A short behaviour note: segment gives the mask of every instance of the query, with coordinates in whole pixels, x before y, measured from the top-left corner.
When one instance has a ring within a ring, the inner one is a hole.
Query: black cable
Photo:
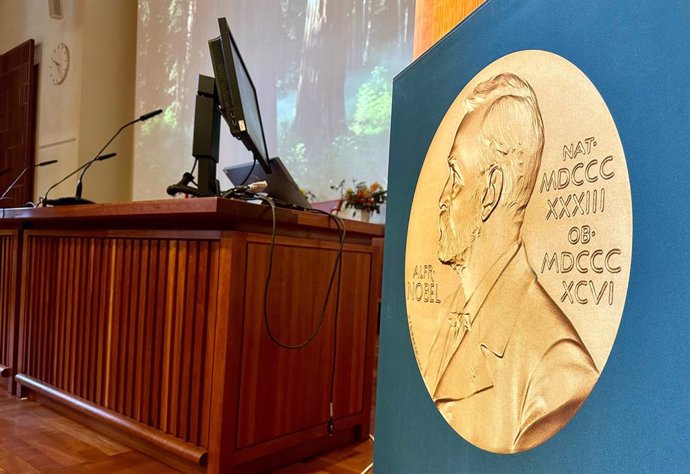
[[[326,312],[336,274],[338,275],[338,286],[337,284],[333,332],[333,342],[332,361],[330,377],[329,412],[327,427],[328,435],[332,436],[335,430],[334,415],[335,382],[337,355],[337,333],[341,285],[342,279],[342,258],[346,233],[344,223],[341,218],[327,212],[315,209],[301,209],[307,212],[325,214],[334,222],[339,232],[339,247],[338,252],[319,319],[311,334],[303,341],[297,344],[288,344],[278,340],[271,329],[268,314],[268,292],[272,273],[276,231],[276,221],[275,204],[272,199],[258,194],[247,194],[243,197],[254,197],[270,204],[272,215],[272,231],[267,275],[264,288],[263,317],[268,335],[272,342],[284,349],[293,350],[302,348],[309,344],[316,336],[320,330],[325,320]]]
[[[274,334],[271,328],[268,316],[268,298],[270,282],[272,274],[276,232],[276,225],[275,204],[271,198],[257,194],[252,196],[257,198],[270,205],[272,213],[272,232],[269,256],[268,271],[264,288],[263,311],[263,317],[268,335],[272,342],[284,349],[293,350],[302,348],[309,344],[316,336],[321,328],[325,320],[326,310],[332,291],[333,284],[338,273],[342,265],[342,256],[345,238],[345,233],[344,224],[339,217],[323,212],[333,219],[339,230],[340,235],[339,248],[335,264],[330,279],[326,295],[318,321],[310,335],[303,341],[296,344],[290,344],[280,341]],[[337,320],[338,306],[339,302],[336,300],[336,324]],[[340,280],[336,291],[339,296],[340,290]],[[310,210],[313,212],[317,210]]]
[[[190,172],[190,174],[194,174],[194,170],[195,171],[197,165],[198,159],[195,158],[194,161],[193,166]]]
[[[237,185],[237,186],[241,186],[245,185],[247,181],[251,176],[256,165],[257,161],[256,157],[254,157],[253,163],[249,171],[249,172],[242,182]]]
[[[336,306],[334,318],[333,341],[332,363],[330,379],[329,421],[327,427],[329,436],[334,434],[334,405],[337,350],[337,333],[339,310],[340,295],[342,278],[342,254],[345,238],[345,232],[344,223],[341,218],[328,212],[317,209],[305,209],[306,211],[326,215],[334,221],[339,230],[340,242],[339,252],[336,264],[338,271],[338,284],[336,288]]]

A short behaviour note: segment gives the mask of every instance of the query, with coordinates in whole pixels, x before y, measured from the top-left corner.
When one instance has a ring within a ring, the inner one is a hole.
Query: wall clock
[[[51,80],[54,85],[58,85],[63,83],[68,73],[70,61],[70,55],[69,50],[66,44],[61,43],[50,53],[50,62],[48,66]]]

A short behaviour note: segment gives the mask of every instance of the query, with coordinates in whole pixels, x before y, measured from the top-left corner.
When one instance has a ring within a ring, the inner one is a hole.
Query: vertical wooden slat
[[[41,373],[49,382],[52,378],[51,370],[51,349],[49,341],[51,341],[51,327],[53,326],[52,309],[52,302],[49,297],[49,292],[41,291],[36,299],[36,304],[35,308],[44,308],[44,311],[37,311],[33,316],[40,321],[41,334],[40,338],[41,344],[41,351],[37,357],[41,362]],[[38,249],[39,261],[37,262],[42,272],[49,275],[51,266],[50,252],[46,241],[44,239]],[[40,278],[37,278],[36,284],[40,284]]]
[[[188,440],[190,391],[193,389],[190,382],[192,366],[192,355],[195,349],[192,345],[194,330],[195,303],[197,298],[196,290],[199,279],[204,278],[203,274],[199,273],[196,264],[199,258],[199,243],[193,241],[188,244],[185,266],[185,272],[187,276],[184,283],[185,304],[182,313],[183,326],[182,333],[180,376],[180,393],[177,413],[178,423],[176,436]]]
[[[165,294],[165,312],[163,349],[162,366],[162,374],[161,387],[166,389],[161,389],[160,416],[160,428],[164,431],[169,432],[169,425],[170,389],[170,379],[171,361],[173,354],[172,342],[174,327],[174,313],[176,270],[178,242],[172,240],[169,244],[168,255],[168,267],[163,280],[167,282],[168,290]]]
[[[140,241],[137,239],[133,239],[131,249],[131,271],[126,278],[126,283],[129,295],[128,311],[129,315],[127,341],[127,348],[126,361],[124,371],[126,374],[126,384],[124,406],[123,414],[129,417],[133,417],[133,409],[136,386],[136,374],[139,369],[136,363],[136,357],[139,343],[137,330],[138,328],[138,302],[139,294],[142,278],[140,271]]]
[[[147,339],[146,322],[148,318],[146,316],[146,303],[149,296],[149,268],[148,268],[150,253],[149,254],[150,240],[143,240],[140,245],[139,254],[137,259],[140,263],[140,272],[141,278],[137,290],[139,293],[138,303],[136,308],[137,318],[136,340],[137,348],[135,354],[134,367],[135,373],[133,379],[135,383],[133,398],[133,410],[132,415],[134,419],[142,421],[142,402],[144,398],[144,374],[146,370],[145,359],[148,344]]]
[[[210,422],[210,388],[214,333],[213,328],[218,297],[215,280],[218,276],[219,241],[137,238],[94,237],[65,233],[54,236],[39,232],[28,236],[25,250],[26,288],[41,288],[40,292],[29,289],[24,305],[23,372],[63,390],[194,443],[207,445]],[[8,258],[4,240],[0,240],[0,263]],[[0,273],[0,285],[5,285],[6,277]],[[2,326],[0,336],[7,332]]]
[[[200,430],[202,411],[202,397],[204,380],[203,366],[205,354],[197,349],[205,346],[206,336],[206,311],[208,307],[207,287],[208,277],[198,279],[194,299],[193,320],[194,338],[192,343],[195,350],[192,355],[190,388],[191,392],[189,406],[190,413],[189,418],[189,441],[196,444],[200,441]],[[200,242],[197,262],[199,274],[205,276],[209,274],[209,263],[211,244],[207,242]]]
[[[220,243],[214,242],[210,250],[209,265],[209,277],[213,284],[209,288],[207,295],[208,319],[205,332],[205,364],[203,372],[203,378],[204,382],[202,396],[202,407],[210,407],[203,411],[200,422],[200,437],[199,442],[201,446],[210,447],[211,427],[211,417],[213,377],[213,364],[215,353],[215,338],[218,313],[218,300],[219,262],[222,254]]]
[[[32,298],[34,306],[34,311],[32,315],[32,324],[35,329],[33,333],[35,342],[38,346],[38,350],[32,359],[32,369],[37,373],[41,373],[43,366],[45,346],[42,342],[43,331],[42,324],[45,319],[41,311],[36,311],[36,308],[42,308],[41,295],[37,295],[37,298]],[[37,254],[36,264],[39,268],[43,265],[42,256],[41,248],[39,247]],[[40,281],[35,281],[34,284],[40,284]]]
[[[84,342],[84,357],[82,367],[82,373],[84,386],[82,390],[82,396],[88,400],[93,400],[95,386],[94,381],[95,354],[94,349],[96,345],[97,319],[94,309],[94,296],[98,292],[97,277],[100,273],[99,263],[96,258],[96,246],[93,238],[88,240],[85,246],[89,255],[89,261],[87,281],[88,292],[85,301],[85,308],[84,315],[86,327],[85,332],[86,336]]]
[[[73,237],[69,239],[69,249],[70,249],[68,262],[69,274],[69,296],[68,317],[70,322],[69,327],[69,333],[67,345],[68,361],[65,369],[67,372],[67,379],[65,389],[71,393],[74,393],[74,371],[77,346],[77,334],[79,321],[77,313],[78,311],[78,302],[81,296],[78,287],[78,280],[80,264],[80,260],[78,254],[77,239]]]
[[[122,272],[119,285],[120,285],[119,316],[121,320],[120,329],[120,343],[118,347],[119,354],[116,361],[117,367],[117,395],[116,412],[126,414],[125,405],[129,377],[127,368],[128,340],[128,335],[130,320],[131,281],[132,273],[132,241],[129,239],[124,239],[122,247],[122,252],[118,257],[122,262]]]
[[[10,315],[8,309],[9,306],[8,301],[10,294],[9,283],[9,274],[10,270],[9,254],[7,250],[9,241],[9,237],[5,236],[0,236],[0,363],[8,366],[9,356],[8,350],[9,344],[8,331],[9,319]]]
[[[77,277],[78,285],[78,295],[76,303],[75,317],[77,321],[75,334],[76,338],[74,373],[75,382],[74,385],[74,393],[83,397],[83,389],[86,385],[83,379],[83,367],[85,340],[85,334],[88,317],[86,306],[88,295],[87,291],[88,287],[88,247],[84,238],[79,238],[75,240],[77,246],[78,266],[79,264]]]
[[[21,268],[20,257],[21,247],[19,230],[10,230],[8,231],[0,231],[0,363],[16,373],[18,363],[18,353],[19,305],[21,301],[19,296]],[[15,389],[15,385],[12,379],[8,379],[7,390],[13,394]]]
[[[178,406],[180,398],[180,375],[182,355],[182,335],[184,322],[185,304],[186,295],[185,286],[187,276],[184,271],[188,252],[188,246],[186,241],[179,241],[178,247],[176,267],[176,271],[174,275],[174,305],[172,311],[173,316],[172,325],[172,339],[171,343],[169,392],[170,396],[169,409],[168,413],[169,419],[169,424],[167,430],[170,434],[176,435],[178,427]]]
[[[107,332],[109,340],[106,355],[106,361],[105,366],[106,374],[105,401],[104,405],[108,408],[115,409],[116,403],[117,377],[117,357],[119,353],[119,333],[120,319],[119,310],[121,277],[122,273],[121,268],[121,261],[118,257],[121,253],[122,242],[116,239],[111,245],[110,259],[111,257],[110,267],[111,267],[108,296],[109,300]]]
[[[146,423],[150,423],[151,417],[150,401],[153,399],[153,387],[156,386],[152,383],[153,373],[154,354],[156,345],[155,322],[156,308],[157,272],[156,264],[159,263],[158,255],[158,249],[159,245],[157,241],[149,241],[148,250],[148,257],[150,272],[149,278],[147,278],[148,285],[146,309],[145,328],[145,332],[146,336],[143,349],[144,358],[142,376],[142,395],[140,420]]]
[[[35,327],[34,321],[35,317],[34,316],[36,312],[36,305],[37,303],[35,298],[27,299],[27,306],[29,309],[25,322],[27,329],[25,337],[25,352],[24,356],[25,366],[31,370],[35,369],[34,365],[36,358],[33,353],[29,352],[29,349],[34,341],[34,335],[33,331]],[[34,274],[29,274],[29,280],[28,284],[35,288],[38,276]],[[28,264],[33,266],[36,265],[36,254],[32,253]]]
[[[95,362],[94,396],[93,401],[99,404],[104,404],[104,387],[105,371],[104,367],[105,363],[105,353],[107,349],[107,305],[106,292],[108,287],[109,267],[109,241],[103,241],[99,239],[96,242],[98,258],[98,271],[96,279],[97,285],[94,291],[97,325],[98,326],[96,340],[97,348]]]
[[[163,358],[166,345],[165,340],[165,320],[167,311],[166,304],[167,299],[166,294],[167,270],[169,263],[169,248],[167,241],[158,241],[158,269],[156,283],[155,312],[155,320],[156,320],[154,341],[155,347],[154,357],[152,371],[152,380],[160,383],[152,383],[152,389],[150,409],[151,411],[151,424],[159,428],[163,426],[162,415],[164,410],[162,400],[162,395],[167,388],[163,386]]]

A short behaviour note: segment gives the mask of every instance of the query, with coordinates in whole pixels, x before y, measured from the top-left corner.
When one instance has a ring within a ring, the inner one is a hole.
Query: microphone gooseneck
[[[43,204],[43,206],[47,205],[46,203],[48,200],[48,195],[50,191],[61,184],[69,178],[73,176],[91,163],[90,161],[75,170],[50,187],[46,192],[43,197],[41,201]],[[98,161],[102,161],[113,157],[117,155],[116,153],[110,153],[98,157]]]
[[[45,166],[53,164],[58,162],[58,160],[51,160],[43,162],[37,163],[28,166],[23,169],[3,193],[0,197],[0,200],[5,199],[7,195],[11,190],[27,171],[33,168]],[[0,175],[5,173],[3,171]],[[10,169],[6,170],[9,171]]]
[[[100,155],[115,139],[123,130],[136,123],[141,121],[145,121],[162,113],[162,108],[157,110],[144,114],[135,119],[128,122],[119,128],[116,132],[96,154],[93,158],[57,183],[50,187],[44,196],[42,201],[44,206],[51,204],[55,205],[62,204],[68,204],[91,203],[82,198],[83,184],[83,178],[86,172],[96,161],[102,161],[117,155],[114,153],[107,155]],[[70,177],[81,171],[77,183],[74,198],[63,199],[62,201],[58,200],[49,201],[47,198],[50,191]]]

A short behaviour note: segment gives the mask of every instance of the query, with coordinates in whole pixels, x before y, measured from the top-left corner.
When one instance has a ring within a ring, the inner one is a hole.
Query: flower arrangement
[[[380,183],[374,182],[370,186],[364,181],[359,182],[353,181],[353,187],[345,189],[343,193],[344,184],[344,180],[337,186],[332,186],[332,189],[340,191],[346,208],[351,208],[380,213],[380,207],[387,201],[387,191],[381,187]]]
[[[312,191],[308,189],[300,188],[301,193],[309,203],[316,201],[317,197]]]

